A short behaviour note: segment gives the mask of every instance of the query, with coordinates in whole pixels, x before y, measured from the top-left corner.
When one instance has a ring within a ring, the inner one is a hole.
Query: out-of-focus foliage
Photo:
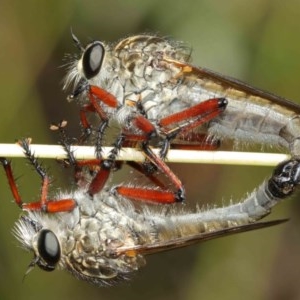
[[[71,41],[70,28],[84,42],[94,39],[113,41],[128,35],[147,32],[157,33],[187,42],[193,49],[194,63],[237,78],[296,101],[299,97],[300,43],[298,39],[300,28],[300,2],[293,0],[287,2],[266,0],[242,1],[235,0],[223,1],[175,1],[168,0],[120,1],[70,1],[16,1],[2,0],[0,4],[0,66],[1,97],[0,122],[0,143],[12,142],[17,138],[31,135],[36,143],[49,143],[57,141],[57,137],[48,131],[49,124],[64,118],[69,121],[70,129],[78,132],[78,109],[74,103],[67,103],[61,84],[65,71],[62,67],[64,54],[77,52]],[[141,270],[133,281],[117,287],[107,288],[98,288],[76,280],[71,275],[57,271],[49,274],[35,268],[22,283],[22,278],[31,257],[18,248],[10,232],[12,227],[20,212],[13,202],[3,172],[0,176],[1,209],[0,214],[0,299],[73,299],[189,299],[299,299],[300,248],[299,207],[297,197],[275,209],[273,217],[294,217],[289,224],[278,227],[222,239],[149,258],[147,267]],[[188,193],[187,203],[203,205],[228,203],[232,199],[238,200],[271,173],[271,168],[198,166],[182,166],[172,165],[186,184]],[[39,181],[21,159],[14,159],[16,175],[22,175],[18,182],[25,201],[32,201],[39,194]],[[51,172],[54,178],[53,189],[70,184],[61,179],[65,171],[52,162]],[[198,174],[191,178],[190,174]]]

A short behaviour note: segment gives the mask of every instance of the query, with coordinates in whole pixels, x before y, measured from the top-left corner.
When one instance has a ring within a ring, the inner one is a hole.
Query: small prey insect
[[[145,255],[182,247],[222,236],[266,227],[282,223],[286,220],[278,220],[266,222],[256,222],[269,213],[272,207],[284,198],[293,194],[295,188],[300,182],[300,162],[292,159],[281,163],[275,170],[271,177],[239,203],[203,211],[198,209],[194,212],[185,211],[178,203],[166,211],[162,206],[158,207],[144,205],[138,208],[131,202],[118,194],[113,194],[105,188],[91,196],[87,191],[89,187],[79,186],[76,190],[67,192],[60,192],[52,199],[48,198],[49,177],[31,151],[27,139],[20,142],[28,160],[42,179],[42,186],[40,198],[37,202],[29,203],[24,203],[15,182],[10,162],[5,158],[0,158],[6,174],[16,204],[25,212],[16,223],[14,230],[15,235],[25,249],[33,252],[34,257],[29,266],[29,271],[36,265],[46,271],[52,271],[57,268],[67,270],[80,279],[98,285],[111,285],[121,280],[128,279],[141,267],[145,264]],[[89,176],[88,173],[81,176]]]
[[[75,43],[81,51],[80,58],[71,61],[65,83],[65,88],[74,83],[74,91],[69,98],[81,101],[80,119],[85,131],[84,137],[91,133],[91,127],[87,119],[87,113],[93,112],[100,117],[101,121],[97,128],[98,144],[96,153],[100,156],[103,135],[110,119],[116,119],[120,125],[122,133],[117,139],[114,152],[109,163],[102,163],[103,174],[108,174],[118,151],[126,142],[135,142],[140,144],[146,156],[154,166],[168,176],[174,189],[173,202],[185,200],[185,191],[180,180],[165,163],[164,159],[169,147],[175,146],[187,149],[195,147],[202,148],[218,146],[218,142],[224,139],[233,140],[235,144],[259,144],[283,147],[294,157],[300,157],[300,107],[282,98],[252,87],[239,81],[190,64],[190,52],[182,43],[151,35],[140,35],[128,37],[114,44],[110,44],[99,41],[94,41],[83,47],[77,38],[72,34]],[[158,137],[162,145],[160,156],[153,155],[149,143]],[[129,188],[120,190],[120,194],[129,198],[133,191]],[[104,182],[108,178],[100,174]],[[150,190],[147,197],[151,196]]]

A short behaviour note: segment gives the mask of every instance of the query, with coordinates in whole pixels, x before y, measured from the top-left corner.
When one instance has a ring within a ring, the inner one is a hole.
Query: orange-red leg
[[[166,117],[158,121],[162,133],[166,135],[160,155],[160,157],[153,153],[148,144],[151,139],[157,135],[156,128],[145,116],[141,115],[134,116],[130,122],[135,129],[138,129],[143,133],[139,134],[131,134],[121,135],[109,157],[100,163],[100,169],[93,179],[88,189],[89,194],[93,195],[99,192],[104,186],[114,165],[117,154],[123,145],[127,141],[141,142],[143,150],[148,159],[152,164],[169,178],[175,192],[165,191],[159,191],[152,189],[133,187],[135,188],[121,187],[116,188],[117,192],[125,197],[161,203],[171,203],[184,200],[185,196],[183,185],[179,179],[163,161],[170,146],[170,142],[180,134],[183,138],[186,133],[219,115],[227,107],[227,100],[223,98],[217,98],[213,99],[209,99],[185,110]],[[108,123],[107,115],[103,111],[100,102],[112,108],[118,108],[118,103],[115,97],[106,91],[96,86],[89,86],[88,96],[91,106],[86,106],[86,110],[95,111],[101,119],[107,122],[106,126],[101,126],[103,133]],[[102,134],[97,137],[97,145],[100,144],[97,148],[101,148],[101,138]],[[82,124],[88,124],[85,115],[81,117]]]
[[[179,136],[183,139],[191,130],[213,119],[221,114],[225,109],[228,103],[228,101],[224,98],[212,98],[214,99],[209,99],[189,108],[177,113],[173,114],[161,119],[158,124],[161,128],[162,132],[164,132],[166,136],[160,151],[160,156],[164,159],[170,146],[172,140]],[[170,129],[169,126],[176,126]]]
[[[201,119],[201,120],[207,116],[211,116],[211,119],[215,117],[215,113],[220,114],[227,107],[228,101],[224,98],[212,98],[214,99],[209,99],[177,113],[168,116],[161,119],[158,123],[161,127],[165,128],[170,125],[177,124],[181,122],[195,119],[196,120]],[[203,123],[208,121],[206,119]]]
[[[91,126],[87,118],[87,113],[94,112],[99,116],[102,121],[97,131],[97,135],[98,135],[97,139],[96,152],[98,157],[100,157],[102,139],[104,132],[108,125],[109,118],[100,103],[104,104],[111,108],[117,108],[118,104],[117,99],[111,94],[105,90],[100,88],[96,86],[87,86],[82,90],[80,90],[80,94],[84,90],[88,90],[87,94],[90,102],[82,106],[80,110],[80,121],[83,128],[83,133],[79,140],[79,144],[84,143],[89,137],[92,131]],[[76,96],[74,95],[72,98]]]
[[[163,190],[159,191],[151,188],[127,187],[118,187],[114,189],[122,196],[129,198],[142,201],[147,201],[159,203],[172,203],[185,200],[185,192],[182,184],[178,177],[175,175],[162,159],[153,152],[149,146],[148,143],[155,133],[155,128],[150,121],[139,114],[136,118],[132,119],[132,123],[144,133],[142,134],[128,134],[123,133],[123,140],[119,147],[115,148],[115,154],[120,150],[124,143],[128,143],[128,141],[140,142],[142,146],[142,149],[148,160],[154,168],[153,170],[160,170],[169,180],[174,191],[167,191],[164,185],[153,175],[153,171],[149,171],[149,162],[148,164],[148,168],[141,167],[140,170],[153,182],[158,182],[158,186]],[[134,190],[134,196],[130,191]],[[154,196],[159,194],[159,197]]]
[[[113,191],[125,197],[133,200],[150,202],[152,203],[167,204],[171,204],[175,202],[174,192],[162,190],[158,190],[154,188],[142,188],[136,187],[122,186],[118,186],[113,189]]]
[[[39,211],[51,213],[64,212],[72,211],[76,207],[77,203],[74,199],[68,199],[50,200],[47,198],[48,194],[49,182],[49,178],[45,171],[37,161],[33,154],[31,152],[29,148],[28,142],[24,140],[25,141],[21,141],[21,145],[23,148],[26,156],[35,169],[42,179],[42,185],[40,199],[39,201],[30,203],[25,203],[23,202],[16,184],[11,167],[11,163],[5,158],[0,158],[0,161],[4,168],[8,181],[11,191],[15,200],[16,204],[24,210],[35,211]]]
[[[138,137],[128,135],[126,139],[145,139],[142,143],[142,148],[149,161],[156,167],[166,175],[169,179],[175,192],[165,191],[159,191],[155,189],[132,187],[120,187],[114,188],[118,193],[129,198],[154,202],[161,203],[172,203],[178,201],[183,201],[185,197],[185,192],[182,184],[178,177],[176,176],[160,157],[155,154],[148,145],[149,140],[156,134],[155,128],[151,122],[146,118],[141,115],[134,118],[132,122],[137,128],[143,131],[144,135]],[[161,119],[158,123],[166,135],[166,141],[162,148],[161,157],[164,158],[169,148],[170,141],[175,138],[180,132],[182,137],[194,128],[199,126],[206,122],[207,122],[219,115],[227,106],[227,100],[223,98],[216,98],[214,99],[210,99],[178,113],[173,114],[165,118]],[[174,129],[168,129],[168,126],[174,125],[178,126]]]

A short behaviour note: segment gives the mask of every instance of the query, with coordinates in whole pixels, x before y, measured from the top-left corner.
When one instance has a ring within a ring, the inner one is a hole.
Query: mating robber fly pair
[[[95,41],[84,47],[73,34],[73,39],[80,51],[80,57],[70,62],[65,88],[73,84],[73,92],[68,99],[77,99],[80,104],[80,120],[85,132],[79,139],[80,143],[87,142],[91,133],[96,135],[96,159],[91,161],[76,161],[66,139],[62,139],[62,143],[68,154],[69,162],[74,166],[78,188],[73,191],[59,193],[52,199],[48,199],[49,177],[30,150],[30,144],[25,140],[20,142],[28,159],[42,179],[42,187],[39,202],[24,203],[16,186],[10,162],[6,158],[1,158],[15,201],[26,213],[17,221],[14,233],[24,248],[34,253],[34,258],[30,264],[30,269],[37,265],[48,272],[58,268],[69,270],[75,277],[100,285],[109,285],[121,279],[126,279],[145,264],[145,255],[182,247],[202,241],[230,234],[252,230],[278,224],[286,220],[256,222],[269,213],[272,207],[285,198],[293,194],[300,181],[300,107],[282,98],[253,88],[243,83],[189,64],[190,52],[183,44],[155,36],[140,35],[126,38],[115,44],[111,44]],[[180,180],[165,163],[165,157],[170,147],[210,148],[215,146],[224,139],[230,139],[237,143],[245,142],[279,146],[289,151],[291,159],[278,165],[271,176],[240,202],[219,208],[193,212],[178,210],[176,205],[171,205],[169,211],[146,204],[135,208],[131,199],[167,205],[184,200],[185,190]],[[146,164],[132,166],[140,170],[156,185],[154,171],[159,170],[170,180],[172,191],[159,184],[157,188],[118,186],[113,189],[107,188],[107,180],[113,168],[119,149],[127,145],[140,148],[146,158]],[[122,129],[107,160],[100,157],[104,134],[111,120],[116,120]],[[88,122],[88,113],[99,116],[99,124],[94,130]],[[160,155],[155,155],[149,146],[158,139],[161,143]],[[84,169],[84,165],[100,167],[92,175]],[[65,131],[60,124],[58,130]]]

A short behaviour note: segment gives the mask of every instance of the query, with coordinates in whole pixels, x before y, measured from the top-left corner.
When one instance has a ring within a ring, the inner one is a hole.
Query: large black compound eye
[[[86,79],[90,79],[94,77],[99,73],[103,60],[105,52],[105,50],[101,42],[96,41],[91,44],[87,46],[83,54],[82,61],[82,65],[84,74],[86,78]]]
[[[53,271],[60,258],[61,251],[60,246],[58,240],[56,236],[52,231],[44,229],[45,230],[41,230],[39,235],[38,242],[38,252],[41,259],[37,262],[38,266],[44,270],[47,271]]]

